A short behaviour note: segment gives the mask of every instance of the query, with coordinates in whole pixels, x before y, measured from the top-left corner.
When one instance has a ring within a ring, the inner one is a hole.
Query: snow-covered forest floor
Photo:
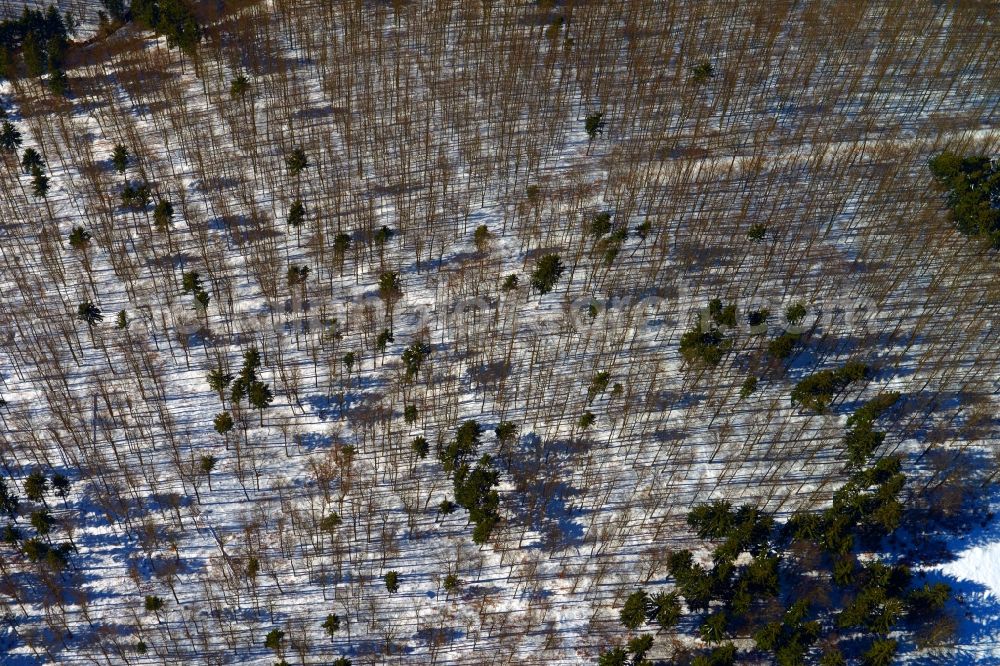
[[[199,4],[206,36],[191,55],[131,23],[70,52],[66,98],[28,77],[2,83],[0,102],[24,143],[2,159],[0,209],[0,475],[21,497],[20,530],[34,535],[27,514],[44,504],[56,519],[46,542],[72,542],[68,568],[57,571],[0,542],[1,664],[272,664],[279,658],[264,640],[273,628],[286,632],[278,651],[291,664],[328,664],[345,655],[356,664],[586,664],[625,635],[617,611],[635,586],[668,586],[667,553],[702,546],[684,519],[691,506],[721,497],[775,513],[825,506],[844,479],[843,439],[847,415],[880,391],[901,392],[877,456],[903,454],[908,506],[934,520],[900,537],[925,555],[927,577],[947,579],[960,594],[955,646],[909,657],[996,664],[1000,610],[1000,533],[992,518],[996,494],[1000,287],[997,252],[955,231],[925,163],[941,149],[1000,155],[998,25],[988,3],[786,2],[383,3],[274,0]],[[475,544],[468,510],[440,511],[456,495],[441,455],[468,419],[484,429],[475,456],[490,454],[499,473],[500,519],[483,545]],[[678,343],[713,297],[736,306],[739,324],[718,366],[685,363]],[[854,360],[873,369],[818,415],[790,403],[789,391],[804,376]],[[213,368],[236,376],[249,348],[262,354],[258,377],[275,396],[264,410],[211,389],[206,377]],[[795,302],[807,307],[800,340],[787,362],[766,353]],[[69,491],[30,501],[22,489],[33,471],[68,478]],[[558,254],[565,269],[548,294],[531,287],[531,274],[548,253]],[[18,160],[29,146],[43,157],[50,188],[40,197]],[[148,183],[152,201],[139,209],[122,205],[122,190]],[[204,308],[182,286],[193,270],[210,300]],[[99,306],[104,319],[91,327],[76,318],[85,301]],[[169,228],[157,228],[153,206],[164,199],[174,207]],[[131,154],[123,175],[111,163],[116,144]],[[591,141],[584,120],[597,112],[605,125]],[[321,624],[331,612],[344,624],[331,638]],[[236,421],[224,436],[213,425],[223,411]],[[751,329],[746,317],[764,307],[767,325]],[[287,223],[296,200],[305,207],[301,226]],[[406,354],[423,346],[422,362],[409,373]],[[515,423],[517,435],[502,443],[494,429]],[[651,657],[665,658],[675,646],[663,637]],[[611,230],[594,234],[593,221],[608,212]],[[68,239],[77,226],[91,237],[75,248]],[[297,148],[308,158],[301,171],[288,165]],[[96,30],[96,17],[82,15],[82,32]],[[713,64],[708,78],[691,73],[704,61]],[[399,290],[379,286],[395,273]],[[383,581],[397,571],[398,592]]]

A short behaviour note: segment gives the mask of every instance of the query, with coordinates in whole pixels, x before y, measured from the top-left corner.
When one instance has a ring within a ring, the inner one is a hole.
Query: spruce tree
[[[24,150],[21,161],[21,168],[27,173],[31,173],[35,167],[44,168],[44,163],[40,154],[33,147],[29,147]]]
[[[263,426],[263,410],[267,408],[273,401],[274,397],[268,385],[262,382],[257,381],[250,384],[247,394],[249,403],[255,408],[260,410],[260,425]]]
[[[636,630],[646,622],[648,609],[650,604],[649,598],[646,592],[640,589],[629,595],[620,613],[620,620],[625,627],[631,630]]]
[[[125,172],[130,160],[130,154],[127,148],[121,144],[116,144],[112,152],[111,161],[115,171],[124,176]]]
[[[342,275],[345,256],[347,251],[350,247],[351,243],[351,235],[344,233],[338,233],[334,238],[333,244],[334,262]]]
[[[19,130],[10,121],[4,120],[0,132],[0,148],[7,152],[12,153],[18,150],[22,143],[22,136]]]
[[[419,342],[414,342],[403,351],[401,357],[405,370],[405,377],[409,382],[416,378],[424,362],[431,352],[431,347],[425,343]]]
[[[286,159],[286,166],[290,174],[298,178],[302,171],[306,169],[310,164],[307,156],[305,152],[301,147],[296,147]]]
[[[77,311],[77,319],[86,323],[91,328],[102,321],[104,317],[99,307],[89,300],[79,303]]]
[[[282,630],[276,629],[272,629],[266,634],[264,642],[265,647],[274,651],[280,656],[283,644],[285,634]]]
[[[19,500],[16,493],[10,489],[4,479],[0,477],[0,514],[3,514],[12,519],[17,516],[19,504]]]
[[[598,112],[588,115],[585,119],[584,127],[590,142],[593,142],[598,136],[602,134],[606,123],[603,113]]]
[[[37,197],[42,198],[46,198],[49,190],[49,177],[43,172],[41,167],[37,165],[34,165],[31,170],[32,180],[32,193]]]
[[[199,469],[206,477],[208,482],[209,490],[212,491],[211,480],[211,473],[218,462],[218,458],[210,454],[206,454],[199,457]]]
[[[63,70],[57,67],[49,66],[49,80],[48,84],[50,92],[54,95],[64,96],[69,94],[69,78]]]
[[[234,420],[229,412],[220,412],[215,417],[213,422],[214,428],[219,435],[224,435],[231,431],[234,425]]]
[[[332,613],[328,614],[321,626],[332,639],[341,626],[341,621],[338,615]]]
[[[247,77],[243,74],[238,74],[233,80],[230,85],[230,96],[234,99],[244,99],[250,88],[250,83]]]
[[[53,491],[65,502],[71,487],[71,483],[67,476],[61,473],[56,473],[52,476],[51,483]]]
[[[560,258],[557,254],[551,253],[545,255],[539,259],[536,267],[531,276],[531,286],[541,294],[546,294],[552,291],[553,287],[562,275],[565,269]]]
[[[294,228],[298,232],[300,227],[305,219],[305,210],[304,205],[301,200],[295,200],[290,206],[287,218],[288,225]]]
[[[695,85],[702,85],[706,83],[715,76],[715,71],[713,65],[708,61],[702,61],[691,68],[692,76],[692,80]]]
[[[75,226],[71,231],[69,238],[69,243],[72,248],[78,251],[83,251],[88,247],[91,239],[91,234],[81,226]]]
[[[168,231],[171,223],[174,212],[172,204],[167,199],[160,199],[154,208],[153,216],[156,229],[162,233]]]

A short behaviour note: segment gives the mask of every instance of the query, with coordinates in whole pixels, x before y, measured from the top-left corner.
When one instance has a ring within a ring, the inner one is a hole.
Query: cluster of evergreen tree
[[[820,371],[806,377],[797,383],[791,392],[791,398],[792,404],[796,404],[819,413],[824,412],[837,395],[854,382],[869,378],[870,368],[861,362],[849,362],[839,368]]]
[[[144,211],[152,201],[152,194],[150,186],[146,182],[131,183],[126,174],[129,164],[133,161],[133,156],[126,146],[118,144],[114,148],[110,160],[111,164],[115,171],[123,176],[124,184],[120,194],[123,207],[135,211]],[[169,224],[173,211],[172,206],[167,202],[161,200],[157,205],[154,211],[154,218],[156,226],[160,231],[165,231]]]
[[[867,402],[849,418],[847,424],[850,428],[844,439],[844,443],[849,465],[856,468],[860,468],[867,462],[884,440],[886,433],[874,430],[874,421],[883,413],[890,408],[899,400],[900,396],[899,392],[889,392],[880,394]]]
[[[427,343],[421,341],[417,341],[412,343],[402,352],[401,357],[405,370],[405,376],[408,381],[416,379],[425,360],[430,356],[432,349]]]
[[[207,307],[210,301],[210,296],[203,286],[200,274],[196,271],[185,272],[182,278],[182,290],[185,295],[189,294],[193,294],[195,300],[199,307],[203,309]]]
[[[592,217],[587,228],[587,232],[594,240],[593,250],[595,255],[602,257],[605,266],[611,266],[617,257],[622,245],[629,235],[627,227],[619,225],[616,229],[613,223],[611,212],[600,212]]]
[[[543,295],[551,292],[553,288],[565,271],[565,267],[558,254],[550,253],[541,257],[531,275],[531,287]]]
[[[710,565],[699,564],[689,549],[669,554],[668,565],[676,589],[653,596],[640,589],[628,597],[620,614],[623,625],[634,632],[648,622],[657,622],[663,628],[674,626],[682,616],[681,598],[706,647],[692,662],[701,666],[736,663],[737,650],[733,639],[753,639],[753,657],[783,666],[816,663],[831,666],[857,662],[870,666],[888,666],[897,656],[900,633],[915,637],[922,648],[945,640],[954,624],[945,611],[951,591],[945,583],[915,585],[907,564],[886,562],[873,554],[901,524],[904,506],[899,497],[906,481],[899,456],[873,460],[874,447],[868,445],[849,451],[848,478],[825,511],[798,511],[782,526],[752,504],[736,508],[724,500],[694,507],[686,519],[699,538],[713,542]],[[869,401],[850,417],[848,439],[870,430],[875,420],[900,399],[897,393],[884,393]],[[645,655],[618,646],[601,654],[599,664],[644,664]]]
[[[25,504],[3,478],[0,478],[0,514],[8,520],[3,530],[3,541],[17,550],[30,562],[37,565],[39,575],[48,576],[62,572],[69,565],[69,555],[76,549],[71,540],[56,544],[52,529],[58,524],[45,498],[48,491],[53,491],[65,501],[70,488],[70,481],[64,474],[53,473],[50,479],[39,469],[35,469],[23,481],[24,496],[30,504]],[[18,517],[28,514],[28,521],[24,524],[18,524]]]
[[[99,0],[106,11],[99,11],[98,14],[102,24],[106,22],[109,16],[113,21],[123,22],[127,20],[129,13],[124,0]]]
[[[260,411],[260,421],[263,426],[263,410],[273,402],[274,397],[268,385],[259,379],[257,373],[261,366],[261,356],[257,349],[253,347],[244,352],[244,361],[239,374],[232,382],[231,398],[234,406],[238,406],[241,401],[246,397],[250,405]]]
[[[472,536],[475,543],[482,545],[487,541],[492,531],[499,521],[499,495],[495,489],[499,479],[499,473],[494,467],[491,457],[485,454],[478,459],[474,465],[470,462],[478,447],[482,429],[476,421],[468,420],[461,424],[456,433],[456,438],[440,451],[440,457],[445,470],[452,475],[456,503],[469,511],[470,521],[475,525]]]
[[[133,0],[131,7],[131,17],[142,26],[166,37],[169,47],[178,47],[189,56],[193,54],[203,35],[203,31],[189,3],[184,0]]]
[[[66,91],[67,81],[63,68],[68,47],[68,37],[73,19],[65,20],[54,5],[43,11],[26,7],[20,17],[0,22],[0,67],[4,76],[10,78],[17,75],[17,55],[19,53],[28,76],[38,77],[48,73],[50,88],[59,95]]]
[[[712,299],[693,328],[682,335],[680,342],[680,351],[684,359],[689,363],[700,361],[711,366],[719,365],[725,351],[731,347],[731,341],[725,335],[727,330],[735,327],[737,323],[736,306],[731,304],[725,307],[720,299]]]
[[[786,322],[793,330],[787,330],[769,342],[767,352],[770,357],[777,361],[784,360],[791,356],[801,342],[802,332],[798,327],[808,312],[803,303],[795,303],[786,309],[785,314]]]
[[[963,157],[951,151],[944,151],[929,161],[929,168],[934,178],[948,193],[947,201],[951,212],[951,216],[957,227],[963,234],[984,238],[995,248],[1000,248],[1000,164],[986,156],[978,155]]]
[[[32,176],[32,192],[34,196],[45,199],[49,191],[49,179],[45,171],[46,167],[43,159],[40,154],[33,148],[30,147],[25,149],[21,162],[22,169],[27,172]]]

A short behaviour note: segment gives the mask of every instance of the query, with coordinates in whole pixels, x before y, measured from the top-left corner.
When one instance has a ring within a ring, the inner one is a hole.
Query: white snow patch
[[[1000,598],[1000,540],[987,544],[970,548],[958,554],[955,560],[944,565],[940,569],[944,574],[953,576],[961,580],[966,580],[981,584],[995,597]]]

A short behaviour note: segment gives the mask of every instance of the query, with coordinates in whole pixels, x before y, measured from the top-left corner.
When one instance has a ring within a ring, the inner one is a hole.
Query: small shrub
[[[446,591],[450,593],[453,593],[459,590],[461,583],[459,577],[455,574],[448,574],[443,581],[443,586]]]
[[[648,236],[651,230],[652,226],[648,219],[638,225],[635,230],[637,235],[641,240],[645,240]]]
[[[692,76],[692,81],[697,85],[701,85],[708,82],[712,78],[715,76],[714,66],[708,61],[702,61],[691,68]]]

